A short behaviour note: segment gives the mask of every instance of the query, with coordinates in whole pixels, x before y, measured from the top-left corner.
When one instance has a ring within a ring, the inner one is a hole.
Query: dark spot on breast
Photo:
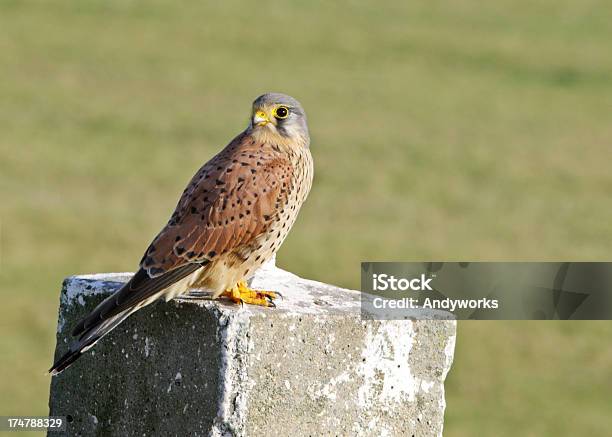
[[[154,262],[153,258],[149,256],[147,256],[144,260],[143,265],[146,267],[152,265]]]
[[[215,251],[211,251],[208,253],[208,257],[213,258],[216,256],[216,252]]]
[[[175,242],[177,242],[181,240],[182,239],[181,235],[177,235],[175,239]]]
[[[215,181],[216,185],[225,185],[225,182],[219,179],[215,179],[217,180]]]
[[[192,214],[197,214],[198,211],[197,208],[192,206],[190,211],[191,211]]]
[[[181,246],[175,248],[175,250],[176,254],[180,256],[187,250],[183,247],[179,247]]]
[[[189,258],[194,258],[196,256],[196,252],[192,251],[188,251],[190,252],[187,252],[186,256]]]

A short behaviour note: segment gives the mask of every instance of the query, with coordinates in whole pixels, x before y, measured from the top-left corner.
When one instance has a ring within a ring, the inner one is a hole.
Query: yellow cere
[[[270,120],[265,112],[261,110],[257,110],[255,114],[254,119],[255,123],[260,126],[266,125],[266,124],[270,122]]]

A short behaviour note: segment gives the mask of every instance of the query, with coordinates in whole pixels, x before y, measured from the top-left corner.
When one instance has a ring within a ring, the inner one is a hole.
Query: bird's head
[[[251,120],[249,127],[253,134],[278,142],[292,142],[308,146],[309,142],[309,136],[305,112],[299,102],[295,99],[287,95],[279,93],[268,93],[260,96],[253,102],[253,106]]]

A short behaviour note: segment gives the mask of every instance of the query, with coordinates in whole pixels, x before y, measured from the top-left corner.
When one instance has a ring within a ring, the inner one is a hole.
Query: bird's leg
[[[233,288],[225,290],[222,296],[226,296],[235,303],[243,303],[268,307],[276,307],[273,301],[279,294],[272,291],[256,290],[250,289],[245,281],[239,281]]]

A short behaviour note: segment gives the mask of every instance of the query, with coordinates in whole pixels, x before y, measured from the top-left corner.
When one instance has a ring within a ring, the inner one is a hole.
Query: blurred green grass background
[[[246,126],[252,99],[266,91],[282,91],[302,100],[309,117],[317,175],[311,195],[278,258],[279,266],[304,276],[357,289],[361,260],[609,260],[612,243],[611,211],[612,7],[605,0],[408,2],[285,2],[57,1],[10,1],[0,2],[0,279],[2,288],[0,414],[46,414],[49,379],[44,373],[52,361],[60,283],[65,276],[78,273],[134,270],[147,244],[168,218],[183,187],[197,168]],[[611,323],[533,322],[464,322],[459,325],[456,360],[447,383],[446,436],[499,435],[605,435],[612,427],[612,353],[608,345],[612,332]]]

